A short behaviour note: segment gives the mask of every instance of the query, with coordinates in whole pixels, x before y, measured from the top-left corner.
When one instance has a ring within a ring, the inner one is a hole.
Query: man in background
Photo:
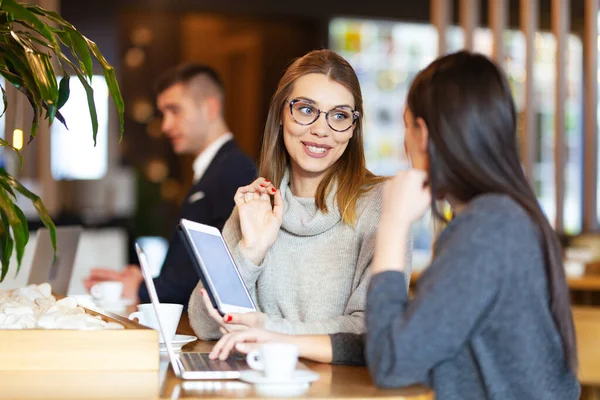
[[[194,154],[196,158],[193,164],[194,182],[182,206],[180,217],[222,229],[234,207],[234,195],[238,187],[247,185],[255,179],[255,164],[238,148],[224,119],[224,87],[221,79],[214,69],[204,65],[187,64],[166,72],[157,82],[157,106],[163,116],[162,129],[170,140],[176,154]],[[154,281],[160,302],[188,305],[189,298],[199,279],[197,272],[179,235],[174,232],[159,276]],[[84,283],[88,291],[94,284],[108,280],[118,280],[124,283],[123,297],[146,303],[150,301],[140,268],[136,265],[129,265],[122,271],[94,269]]]

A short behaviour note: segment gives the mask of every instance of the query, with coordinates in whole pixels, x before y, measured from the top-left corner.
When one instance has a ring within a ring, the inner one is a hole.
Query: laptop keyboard
[[[248,369],[247,364],[243,355],[232,355],[226,361],[208,359],[208,353],[195,353],[181,352],[180,358],[187,371],[238,371]]]

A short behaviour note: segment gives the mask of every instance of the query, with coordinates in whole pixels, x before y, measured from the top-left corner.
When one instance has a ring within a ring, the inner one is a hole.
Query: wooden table
[[[329,399],[336,398],[341,399],[364,398],[409,399],[419,400],[434,399],[433,393],[430,389],[420,386],[392,390],[386,389],[378,389],[373,385],[367,369],[363,367],[337,366],[304,361],[310,369],[320,374],[320,379],[312,384],[302,398]],[[263,398],[260,393],[256,393],[253,386],[239,381],[203,382],[183,382],[176,379],[170,367],[160,393],[161,398],[170,398],[174,393],[179,394],[181,398],[204,398],[208,397],[237,398]],[[208,352],[212,347],[213,343],[199,341],[185,346],[184,351]]]
[[[434,399],[433,391],[423,386],[417,386],[399,389],[379,389],[373,385],[367,368],[363,367],[331,365],[307,361],[303,361],[310,369],[320,374],[320,379],[312,384],[307,393],[301,397],[320,399],[330,399],[375,398],[424,400]],[[260,393],[256,393],[253,386],[239,381],[201,382],[182,381],[176,378],[170,367],[165,380],[161,388],[161,398],[172,398],[173,394],[178,394],[183,398],[204,398],[208,397],[237,398],[263,398]],[[197,341],[184,346],[183,351],[202,352],[209,352],[212,348],[214,342]],[[185,312],[179,324],[178,333],[183,334],[193,335],[194,333],[189,324],[189,320]]]
[[[165,356],[161,355],[161,368],[159,372],[58,372],[0,372],[0,398],[23,399],[168,399],[240,398],[255,399],[265,397],[255,391],[254,386],[240,381],[182,381],[176,378]],[[317,399],[344,399],[367,398],[424,400],[434,399],[433,391],[425,387],[419,386],[390,390],[377,388],[373,385],[367,369],[363,367],[339,366],[309,362],[304,362],[308,367],[320,374],[320,379],[312,384],[302,397]],[[182,351],[209,352],[214,343],[198,341],[186,345]],[[181,334],[193,334],[187,316],[183,314],[178,331]]]

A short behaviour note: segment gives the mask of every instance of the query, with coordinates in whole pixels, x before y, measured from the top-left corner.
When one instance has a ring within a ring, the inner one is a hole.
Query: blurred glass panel
[[[98,120],[97,144],[94,146],[91,123],[86,94],[84,88],[76,77],[70,77],[70,98],[60,111],[67,122],[68,129],[56,119],[51,128],[51,168],[52,176],[57,180],[90,180],[101,179],[106,175],[108,163],[108,116],[109,92],[104,76],[100,75],[93,75],[92,85]]]
[[[338,18],[330,22],[330,47],[348,60],[357,73],[361,86],[365,111],[363,121],[365,148],[368,169],[375,173],[382,175],[393,175],[400,169],[409,167],[403,144],[404,131],[403,114],[407,92],[411,82],[416,74],[437,56],[437,32],[432,25],[369,20],[347,19]]]
[[[554,168],[554,150],[555,70],[556,43],[552,33],[540,32],[536,34],[534,61],[534,89],[535,113],[537,120],[537,130],[536,135],[538,144],[534,166],[534,176],[535,192],[546,215],[554,227],[556,212],[556,202]],[[582,184],[583,180],[582,159],[582,114],[583,56],[581,39],[574,35],[569,35],[567,54],[567,98],[565,104],[565,141],[567,148],[566,163],[564,173],[565,182],[564,231],[569,234],[575,234],[581,231],[582,207]],[[521,31],[507,30],[504,34],[505,58],[503,65],[507,74],[519,116],[518,127],[518,135],[522,136],[522,113],[524,109],[525,58],[526,54],[524,37]],[[475,31],[474,50],[490,56],[492,49],[492,34],[489,29],[477,28]],[[453,51],[460,50],[464,42],[463,30],[458,27],[449,27],[448,45]]]
[[[538,126],[536,135],[538,142],[534,171],[535,190],[544,211],[553,226],[555,225],[556,209],[555,165],[554,161],[555,141],[554,122],[555,112],[556,68],[556,41],[552,33],[536,33],[534,70],[535,78],[535,112]],[[582,161],[582,94],[583,76],[582,57],[583,57],[581,40],[572,34],[568,38],[566,76],[565,127],[566,163],[564,171],[565,187],[564,222],[564,231],[568,234],[575,234],[581,232],[582,206],[582,182],[583,178]]]
[[[567,148],[566,163],[564,174],[565,184],[564,227],[565,234],[574,235],[580,233],[582,229],[583,209],[583,120],[583,45],[580,38],[574,35],[568,35],[568,41],[566,74],[567,80],[565,114],[565,140]]]
[[[407,92],[414,75],[437,57],[437,31],[433,25],[374,20],[336,18],[331,21],[329,28],[330,48],[344,56],[356,70],[363,93],[365,112],[364,122],[367,165],[373,172],[382,175],[393,175],[397,170],[409,167],[403,146],[404,127],[403,112]],[[534,66],[535,107],[538,124],[537,133],[538,145],[534,169],[535,190],[541,205],[550,220],[554,224],[556,209],[554,173],[554,105],[555,71],[555,42],[552,33],[537,33]],[[581,124],[582,66],[582,43],[575,35],[569,35],[568,46],[566,121],[567,163],[565,170],[566,185],[564,217],[566,233],[575,233],[581,230],[582,140]],[[518,134],[522,134],[520,121],[524,105],[525,55],[525,39],[520,30],[507,30],[504,34],[505,59],[503,65],[507,73],[519,115]],[[416,251],[428,250],[431,246],[433,235],[431,217],[426,217],[414,227]],[[475,32],[474,50],[490,56],[492,49],[492,35],[489,29],[477,28]],[[461,27],[453,26],[446,31],[448,52],[458,51],[464,46],[464,35]]]

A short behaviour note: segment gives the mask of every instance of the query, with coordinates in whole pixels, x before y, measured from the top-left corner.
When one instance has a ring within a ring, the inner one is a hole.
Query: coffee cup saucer
[[[189,343],[193,342],[197,340],[197,336],[176,334],[174,338],[170,342],[172,347],[175,352],[181,351],[183,346]],[[159,342],[160,352],[167,352],[167,348],[164,342],[162,341]]]
[[[250,383],[265,385],[278,385],[301,384],[305,384],[313,382],[319,379],[320,375],[313,371],[306,369],[300,369],[294,370],[290,377],[282,379],[275,379],[268,377],[261,371],[260,371],[250,369],[241,371],[240,376],[240,380]]]

